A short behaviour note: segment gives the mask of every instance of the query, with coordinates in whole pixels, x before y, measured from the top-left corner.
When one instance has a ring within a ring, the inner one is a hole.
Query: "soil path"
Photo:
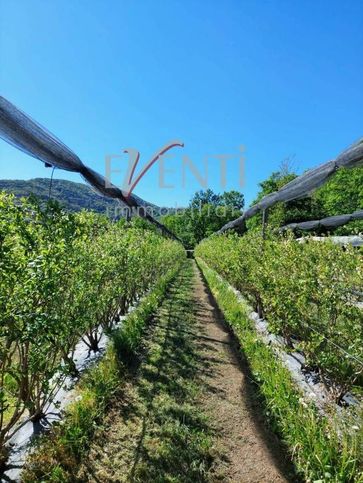
[[[90,451],[78,474],[78,481],[99,482],[236,482],[265,483],[294,481],[290,466],[276,437],[268,432],[264,425],[257,393],[231,336],[195,262],[189,262],[170,289],[169,294],[149,328],[145,338],[145,346],[137,367],[123,384],[123,395],[115,404],[102,427],[98,430]]]

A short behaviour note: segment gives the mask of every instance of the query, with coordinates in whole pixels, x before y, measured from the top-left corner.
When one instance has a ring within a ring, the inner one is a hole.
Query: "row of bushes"
[[[129,362],[133,362],[135,353],[140,349],[140,344],[145,326],[164,299],[168,287],[179,271],[180,266],[177,264],[161,277],[133,312],[128,315],[121,327],[113,331],[111,335],[111,341],[102,360],[90,369],[83,375],[77,388],[77,398],[67,409],[66,413],[61,423],[55,424],[49,434],[44,434],[37,442],[36,446],[29,456],[21,476],[24,483],[32,483],[36,481],[72,483],[78,481],[77,474],[80,462],[88,450],[95,432],[113,401],[122,394],[122,378],[126,376]]]
[[[304,243],[299,243],[290,236],[261,238],[259,234],[251,232],[242,238],[235,235],[213,237],[201,243],[196,249],[196,254],[221,275],[232,285],[246,295],[257,311],[268,320],[270,329],[285,338],[288,345],[296,342],[305,355],[309,366],[320,372],[321,377],[332,392],[337,401],[350,389],[361,391],[363,379],[363,336],[362,311],[357,305],[357,298],[363,286],[363,268],[361,254],[350,247],[344,249],[329,242],[322,243],[309,240]]]
[[[289,451],[297,472],[296,481],[336,483],[353,483],[363,482],[362,462],[362,433],[359,421],[362,415],[361,410],[357,408],[356,414],[346,413],[338,422],[321,416],[310,398],[304,398],[297,389],[288,370],[279,360],[271,347],[265,344],[258,335],[254,325],[249,316],[250,309],[246,303],[240,299],[227,282],[222,279],[202,261],[197,259],[218,304],[239,342],[253,379],[260,392],[262,408],[269,423],[279,435]]]
[[[24,200],[20,202],[10,196],[0,193],[0,455],[5,453],[5,444],[19,427],[19,421],[28,419],[35,420],[42,417],[44,408],[66,376],[77,372],[73,357],[76,345],[81,337],[91,350],[97,351],[102,332],[111,330],[115,321],[165,274],[179,265],[185,254],[180,244],[164,238],[146,228],[134,226],[124,222],[112,223],[104,217],[86,212],[75,214],[66,213],[53,203],[41,208],[35,200]]]

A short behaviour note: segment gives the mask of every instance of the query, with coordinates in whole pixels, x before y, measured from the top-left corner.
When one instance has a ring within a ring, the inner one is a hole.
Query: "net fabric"
[[[110,183],[101,175],[84,164],[76,154],[45,128],[31,118],[2,96],[0,96],[0,137],[15,147],[21,150],[27,154],[45,163],[63,170],[80,173],[85,180],[102,195],[120,200],[125,205],[131,208],[137,209],[137,214],[145,218],[155,225],[162,233],[175,239],[177,239],[173,233],[147,213],[145,208],[146,202],[140,199],[141,205],[133,195],[126,197],[122,190]]]
[[[337,169],[335,161],[330,161],[316,168],[309,170],[285,185],[276,193],[276,197],[273,204],[277,202],[285,202],[294,200],[306,196],[316,189],[324,184],[327,180]],[[266,208],[272,206],[270,202]]]
[[[302,230],[312,230],[320,228],[334,228],[356,220],[363,220],[363,210],[358,210],[351,214],[345,214],[323,218],[324,219],[297,223],[292,223],[284,226],[280,228],[280,231],[293,230],[299,229]]]
[[[352,168],[363,165],[362,149],[363,147],[363,137],[353,144],[346,150],[339,155],[336,160],[337,167],[341,167]]]
[[[42,161],[62,169],[69,171],[78,171],[84,166],[78,156],[47,130],[24,113],[3,97],[0,96],[0,134],[3,139],[24,152]]]
[[[305,197],[327,182],[332,175],[339,169],[344,168],[348,169],[363,166],[363,137],[338,156],[335,160],[329,161],[315,168],[309,170],[285,185],[279,190],[266,196],[257,203],[244,212],[242,216],[223,226],[217,233],[222,233],[234,229],[244,230],[245,221],[259,212],[267,209],[279,202],[286,202]]]

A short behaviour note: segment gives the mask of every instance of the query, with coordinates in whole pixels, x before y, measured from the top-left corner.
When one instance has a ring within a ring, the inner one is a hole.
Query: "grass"
[[[319,415],[313,404],[304,400],[292,382],[289,372],[278,360],[271,349],[262,342],[248,317],[249,311],[247,305],[238,300],[235,294],[223,280],[201,260],[197,261],[218,304],[240,343],[243,355],[247,360],[261,396],[267,418],[275,431],[279,434],[290,450],[295,466],[306,482],[363,482],[362,461],[362,437],[353,429],[345,431],[339,438],[335,425]],[[349,423],[354,426],[353,422]]]
[[[82,378],[77,399],[68,410],[63,423],[56,426],[39,441],[22,474],[22,481],[28,483],[38,481],[64,483],[90,481],[178,482],[210,482],[210,473],[215,451],[213,447],[213,431],[198,401],[203,387],[198,372],[200,368],[200,357],[195,339],[185,328],[194,322],[194,309],[190,302],[193,271],[189,261],[185,269],[171,284],[171,277],[158,284],[156,288],[126,320],[121,331],[114,333],[114,342],[108,349],[105,357]],[[155,317],[155,311],[164,299]]]
[[[112,409],[104,428],[98,431],[89,454],[77,477],[83,482],[89,474],[95,475],[95,480],[102,481],[165,482],[210,482],[210,471],[214,456],[213,443],[213,435],[208,418],[198,400],[203,387],[199,374],[200,366],[200,355],[195,339],[186,328],[190,328],[194,321],[194,310],[190,303],[192,267],[189,262],[187,267],[170,288],[168,297],[157,314],[144,341],[146,345],[140,364],[133,372],[118,405]]]

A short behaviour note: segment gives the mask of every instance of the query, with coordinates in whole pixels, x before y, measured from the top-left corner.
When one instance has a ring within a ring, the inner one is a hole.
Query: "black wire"
[[[53,179],[54,172],[56,168],[57,167],[53,166],[51,175],[49,187],[48,200],[52,199],[51,198],[51,193],[52,189]]]

